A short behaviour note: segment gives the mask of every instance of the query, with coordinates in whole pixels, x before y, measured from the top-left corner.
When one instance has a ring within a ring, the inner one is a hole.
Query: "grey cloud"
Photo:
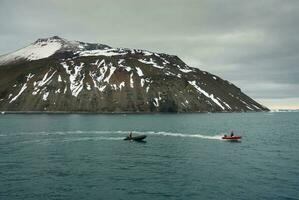
[[[47,0],[43,1],[35,0],[0,0],[0,53],[3,54],[22,47],[41,37],[56,35],[69,39],[90,42],[98,42],[117,47],[124,47],[144,49],[178,55],[188,64],[210,72],[229,80],[239,86],[253,98],[288,98],[299,97],[298,87],[299,83],[299,69],[298,65],[299,57],[299,28],[297,20],[299,19],[299,1],[289,0],[266,0],[262,1],[256,0],[250,1],[230,0],[226,1],[216,0],[154,0],[150,1],[130,0],[112,0],[108,1],[102,0],[75,1],[69,0]]]

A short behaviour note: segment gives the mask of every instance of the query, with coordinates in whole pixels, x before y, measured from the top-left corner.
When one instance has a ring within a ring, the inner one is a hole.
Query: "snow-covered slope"
[[[38,41],[28,46],[17,51],[0,57],[0,65],[9,64],[7,63],[16,62],[22,60],[29,60],[29,61],[42,59],[48,57],[52,55],[62,47],[62,44],[60,40],[54,39],[50,39],[46,40]]]
[[[57,36],[52,36],[54,37],[39,39],[33,43],[28,46],[11,53],[1,56],[0,57],[0,65],[5,65],[18,62],[25,61],[29,61],[38,60],[50,57],[57,52],[68,52],[89,51],[96,50],[109,49],[110,47],[106,45],[96,44],[85,43],[76,41],[69,41],[65,39],[61,38]]]

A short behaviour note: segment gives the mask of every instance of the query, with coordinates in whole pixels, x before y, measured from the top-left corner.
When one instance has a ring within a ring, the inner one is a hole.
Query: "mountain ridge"
[[[15,52],[0,57],[0,110],[15,111],[102,112],[228,112],[267,111],[269,110],[241,92],[240,88],[217,76],[196,68],[189,67],[177,56],[143,50],[123,48],[113,48],[107,45],[66,40],[57,36],[39,39],[30,45]]]

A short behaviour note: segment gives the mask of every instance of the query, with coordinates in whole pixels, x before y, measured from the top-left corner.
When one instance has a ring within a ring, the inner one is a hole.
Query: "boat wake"
[[[67,138],[65,139],[70,141],[97,140],[121,140],[125,137],[117,137],[117,135],[124,135],[124,136],[128,135],[131,131],[126,131],[122,130],[116,131],[85,131],[77,130],[75,131],[61,131],[45,132],[47,131],[39,132],[21,132],[12,134],[2,135],[3,136],[19,136],[24,135],[44,136],[59,135],[64,136],[62,135],[68,136],[72,135],[83,136],[81,137]],[[159,132],[151,131],[136,131],[132,130],[133,135],[134,134],[140,134],[140,135],[144,134],[150,136],[159,136],[172,137],[193,138],[207,139],[214,140],[221,140],[223,135],[224,134],[213,135],[195,134],[179,133],[173,132],[157,131]],[[104,136],[91,136],[93,135],[106,135]]]
[[[150,135],[157,136],[175,137],[194,138],[208,139],[217,140],[221,140],[222,136],[223,135],[213,135],[213,136],[198,134],[186,134],[182,133],[166,132],[162,131],[162,132],[144,131],[146,132],[133,131],[133,133],[140,134]]]
[[[121,137],[80,137],[78,138],[67,138],[62,140],[62,142],[69,142],[84,141],[93,141],[108,140],[122,140],[125,138]]]
[[[31,140],[27,140],[18,142],[16,142],[21,144],[38,143],[45,143],[60,142],[64,143],[71,142],[88,141],[93,141],[112,140],[122,140],[125,138],[121,137],[76,137],[78,138],[73,138],[55,139],[45,139]]]

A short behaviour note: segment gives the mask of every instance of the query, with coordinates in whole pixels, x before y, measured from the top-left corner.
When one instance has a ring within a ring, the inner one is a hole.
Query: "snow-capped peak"
[[[77,41],[69,41],[65,39],[61,38],[57,36],[53,36],[53,37],[46,38],[42,38],[37,40],[33,43],[28,46],[11,53],[1,56],[0,57],[0,65],[11,64],[9,63],[14,63],[25,60],[29,61],[43,59],[43,58],[47,58],[58,52],[73,51],[71,52],[90,50],[103,49],[107,49],[112,48],[106,45],[101,44],[97,44],[85,43]]]
[[[52,38],[43,39],[39,39],[35,42],[26,47],[9,54],[4,55],[0,57],[0,65],[2,65],[15,62],[22,60],[37,60],[41,59],[46,58],[52,55],[62,47],[62,43],[60,38],[56,37],[50,37]]]
[[[58,42],[62,43],[68,41],[65,39],[61,38],[58,36],[51,36],[53,37],[44,38],[40,38],[35,41],[34,44],[41,43],[45,43]]]

